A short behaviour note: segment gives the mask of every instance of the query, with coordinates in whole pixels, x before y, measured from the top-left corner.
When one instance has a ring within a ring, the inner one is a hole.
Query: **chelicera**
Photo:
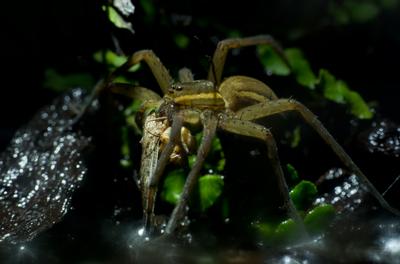
[[[133,97],[142,101],[144,109],[151,107],[157,109],[144,117],[143,128],[144,135],[142,141],[143,149],[140,176],[140,185],[142,193],[144,216],[146,226],[152,225],[154,218],[154,209],[158,185],[167,165],[174,155],[179,157],[181,152],[187,151],[190,140],[190,132],[186,127],[202,127],[203,137],[200,145],[197,149],[197,158],[186,180],[182,194],[170,217],[165,230],[166,235],[172,233],[186,213],[187,204],[217,130],[220,130],[246,137],[254,138],[265,143],[268,153],[268,157],[279,183],[279,189],[284,201],[284,205],[289,216],[302,228],[302,221],[289,195],[289,191],[279,159],[277,146],[273,136],[269,129],[255,122],[256,120],[273,115],[290,111],[298,112],[305,122],[309,124],[329,146],[347,168],[357,175],[363,184],[385,209],[397,214],[397,210],[391,207],[344,150],[310,110],[295,100],[278,98],[271,88],[259,80],[245,76],[234,76],[222,79],[223,70],[227,54],[230,49],[260,45],[269,45],[284,58],[285,57],[280,47],[270,36],[264,35],[250,37],[227,39],[219,42],[213,56],[207,79],[203,80],[194,80],[193,76],[189,69],[184,68],[179,71],[178,81],[174,81],[167,70],[156,55],[150,50],[143,50],[136,52],[128,58],[127,62],[110,74],[106,80],[97,88],[97,92],[106,88],[116,89],[124,88],[124,85],[113,83],[115,77],[142,61],[148,64],[163,93],[163,98],[145,87],[132,87]],[[167,139],[160,149],[160,138],[165,131],[168,131]]]

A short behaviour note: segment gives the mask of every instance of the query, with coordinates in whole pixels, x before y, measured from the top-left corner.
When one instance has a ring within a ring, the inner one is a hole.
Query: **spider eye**
[[[183,88],[181,85],[177,84],[173,86],[173,90],[174,89],[177,91],[181,91]]]

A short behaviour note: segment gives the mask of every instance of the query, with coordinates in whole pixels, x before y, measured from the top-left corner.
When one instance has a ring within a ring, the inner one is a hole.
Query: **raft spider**
[[[184,68],[179,71],[179,80],[175,82],[157,56],[150,50],[143,50],[136,52],[129,57],[125,64],[110,74],[100,87],[104,88],[117,89],[125,85],[112,83],[116,76],[126,71],[134,65],[144,61],[149,67],[157,81],[163,93],[163,98],[145,87],[132,87],[133,97],[142,101],[145,106],[156,106],[156,111],[149,115],[144,123],[144,134],[148,130],[159,137],[165,129],[169,129],[169,139],[160,153],[147,145],[143,147],[140,181],[140,185],[142,193],[145,224],[147,226],[153,223],[155,202],[158,184],[168,163],[176,147],[185,144],[181,131],[186,127],[202,127],[203,137],[200,145],[197,150],[197,158],[195,163],[187,177],[182,194],[170,217],[165,230],[165,234],[171,234],[177,227],[180,221],[185,215],[188,201],[206,157],[210,149],[212,140],[218,129],[246,137],[255,138],[265,143],[268,152],[268,156],[278,180],[280,192],[284,200],[284,205],[288,214],[299,226],[303,228],[302,221],[289,195],[289,191],[279,159],[277,145],[270,130],[254,121],[261,118],[289,111],[295,111],[312,127],[329,146],[347,168],[357,175],[363,184],[385,209],[398,214],[396,209],[392,208],[349,156],[310,110],[295,100],[278,98],[270,87],[258,80],[247,76],[234,76],[221,80],[227,54],[230,49],[260,45],[269,45],[284,58],[285,57],[280,47],[270,36],[264,35],[250,37],[226,39],[219,42],[213,56],[207,80],[194,80],[192,73],[188,69]],[[159,146],[159,142],[154,140],[148,133],[147,139],[151,144]],[[142,141],[147,141],[145,135]],[[147,158],[150,152],[152,158]]]

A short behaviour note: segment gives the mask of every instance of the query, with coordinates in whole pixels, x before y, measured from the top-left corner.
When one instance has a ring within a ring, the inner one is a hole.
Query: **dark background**
[[[258,34],[271,34],[286,47],[296,46],[302,48],[314,69],[326,68],[339,78],[347,81],[351,87],[363,94],[367,101],[379,101],[383,113],[398,120],[395,109],[391,107],[397,103],[399,47],[400,38],[398,8],[381,10],[374,18],[364,23],[349,23],[345,25],[338,24],[328,11],[330,1],[259,1],[250,0],[240,4],[234,4],[228,1],[154,1],[155,11],[154,17],[150,18],[138,1],[133,1],[136,9],[131,19],[136,34],[132,35],[126,31],[116,29],[110,24],[101,8],[102,1],[8,1],[2,4],[1,29],[1,51],[0,56],[2,64],[1,79],[2,92],[0,101],[1,127],[17,127],[31,116],[32,111],[40,106],[49,99],[49,92],[43,89],[44,69],[54,68],[62,73],[89,71],[96,77],[101,77],[102,72],[96,72],[91,65],[92,54],[103,47],[114,49],[110,34],[117,36],[123,49],[126,53],[143,48],[150,48],[155,50],[169,68],[176,68],[182,65],[197,64],[192,54],[210,55],[216,40],[225,38],[232,31],[238,32],[243,36]],[[174,44],[173,35],[181,32],[192,39],[189,51],[180,51]]]

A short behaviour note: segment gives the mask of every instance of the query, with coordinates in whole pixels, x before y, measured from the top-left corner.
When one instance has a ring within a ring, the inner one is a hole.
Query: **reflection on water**
[[[369,203],[365,194],[353,194],[354,185],[350,188],[344,187],[351,183],[357,185],[356,181],[350,176],[340,184],[341,190],[349,192],[355,201],[361,199],[361,203],[355,202],[352,207],[343,207],[340,200],[334,205],[340,208],[337,217],[325,233],[313,238],[309,241],[294,245],[261,247],[256,244],[251,247],[239,247],[240,243],[233,243],[228,239],[221,238],[218,242],[212,243],[215,234],[193,233],[190,242],[182,243],[182,239],[161,237],[157,238],[149,237],[144,230],[141,220],[116,222],[109,219],[103,219],[97,240],[88,240],[95,245],[95,251],[90,252],[86,245],[80,243],[78,238],[70,238],[69,244],[79,243],[77,247],[63,248],[64,254],[80,254],[78,263],[170,263],[237,263],[280,263],[285,264],[310,263],[400,263],[400,220],[376,208],[373,202]],[[55,254],[60,235],[52,236],[42,235],[32,241],[8,247],[0,247],[0,255],[5,263],[77,263],[68,258],[62,258]],[[328,201],[332,201],[335,197],[340,196],[349,204],[349,195],[335,191],[334,187],[331,194],[321,195]]]

